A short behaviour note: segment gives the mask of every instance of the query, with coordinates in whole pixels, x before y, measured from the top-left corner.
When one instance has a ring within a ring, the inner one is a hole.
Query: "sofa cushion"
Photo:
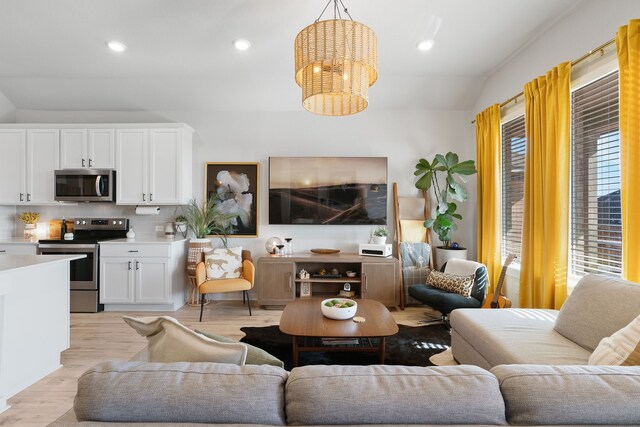
[[[492,366],[503,364],[587,364],[590,352],[557,333],[553,329],[557,314],[556,310],[520,309],[480,310],[466,309],[457,309],[452,312],[450,319],[452,331],[452,349],[454,357],[461,363],[473,363],[461,353],[460,339],[464,339],[467,345],[475,349]]]
[[[241,343],[247,347],[247,354],[245,364],[251,364],[260,365],[265,364],[284,368],[284,362],[262,349],[246,343]],[[239,343],[239,341],[223,336],[201,331],[196,329],[196,332],[201,334],[216,341],[226,343]]]
[[[640,425],[640,367],[567,366],[515,365],[494,367],[491,371],[499,380],[506,407],[506,417],[510,424],[523,425],[542,425],[546,424],[575,425],[600,424],[607,425]]]
[[[434,288],[453,293],[456,293],[468,298],[471,293],[471,289],[474,283],[475,274],[464,276],[454,275],[440,272],[433,270],[427,278],[426,284]]]
[[[615,333],[610,337],[603,338],[597,347],[591,355],[588,361],[590,365],[640,365],[640,316],[637,316],[631,323]]]
[[[147,337],[148,343],[148,362],[207,362],[230,363],[241,365],[245,363],[248,348],[242,343],[223,343],[204,336],[184,326],[174,318],[169,316],[139,317],[141,318],[123,316],[123,320],[141,335]]]
[[[504,406],[496,378],[487,371],[474,366],[414,367],[376,365],[372,366],[324,366],[316,365],[292,369],[286,385],[286,404],[287,422],[291,425],[336,424],[492,424],[505,425]]]
[[[631,282],[602,275],[590,274],[580,280],[561,309],[555,324],[555,330],[566,338],[591,351],[595,349],[603,338],[608,337],[631,322],[636,316],[640,315],[640,285]]]
[[[242,366],[214,363],[184,363],[104,362],[86,372],[78,379],[78,390],[74,403],[75,413],[78,421],[195,423],[264,424],[283,425],[285,421],[284,404],[284,386],[289,374],[282,369],[266,365],[248,365]]]

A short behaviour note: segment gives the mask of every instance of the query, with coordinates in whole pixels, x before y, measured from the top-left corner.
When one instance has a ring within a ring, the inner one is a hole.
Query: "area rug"
[[[441,325],[414,327],[399,325],[399,330],[397,334],[386,339],[386,352],[385,363],[393,365],[424,366],[431,366],[430,357],[449,348],[451,341],[450,335],[447,329]],[[280,332],[278,326],[269,326],[265,327],[244,327],[240,330],[247,335],[240,341],[259,347],[283,361],[287,370],[291,370],[293,366],[292,357],[292,338]],[[325,364],[356,365],[378,364],[378,355],[371,353],[347,352],[312,352],[299,354],[299,365]]]

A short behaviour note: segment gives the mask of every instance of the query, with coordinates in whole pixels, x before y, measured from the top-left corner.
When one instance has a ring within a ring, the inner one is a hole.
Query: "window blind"
[[[616,72],[593,82],[573,92],[572,97],[571,188],[570,265],[570,273],[575,276],[583,276],[592,272],[596,272],[620,275],[622,256],[621,235],[620,175],[619,111],[618,76]]]
[[[502,124],[502,245],[503,259],[508,254],[514,254],[520,257],[521,253],[522,230],[524,201],[524,177],[526,142],[525,127],[525,120],[524,115]]]

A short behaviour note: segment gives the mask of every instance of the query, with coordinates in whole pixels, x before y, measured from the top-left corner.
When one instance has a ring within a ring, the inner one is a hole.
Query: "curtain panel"
[[[488,108],[476,116],[477,183],[478,223],[478,260],[487,267],[489,279],[488,295],[492,293],[499,277],[502,263],[501,234],[501,141],[500,106],[496,104]]]
[[[520,307],[559,309],[565,300],[567,293],[567,273],[569,206],[570,115],[570,97],[571,63],[565,62],[538,78],[526,84],[524,88],[525,104],[525,123],[527,143],[525,162],[524,209],[519,303]]]
[[[622,260],[623,278],[640,284],[640,199],[635,192],[640,181],[640,19],[634,19],[626,26],[620,27],[616,37],[617,54],[619,66],[620,90],[620,147],[622,231]]]

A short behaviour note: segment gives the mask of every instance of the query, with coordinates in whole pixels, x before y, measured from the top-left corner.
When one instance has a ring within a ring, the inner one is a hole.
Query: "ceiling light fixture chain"
[[[378,59],[377,38],[372,29],[354,20],[342,0],[329,0],[315,22],[303,29],[296,37],[294,45],[296,83],[302,88],[302,106],[309,111],[320,115],[341,116],[353,114],[363,111],[368,105],[368,88],[375,83],[378,77],[377,63]],[[328,8],[333,1],[334,19],[320,20]],[[349,19],[343,19],[343,11]]]

